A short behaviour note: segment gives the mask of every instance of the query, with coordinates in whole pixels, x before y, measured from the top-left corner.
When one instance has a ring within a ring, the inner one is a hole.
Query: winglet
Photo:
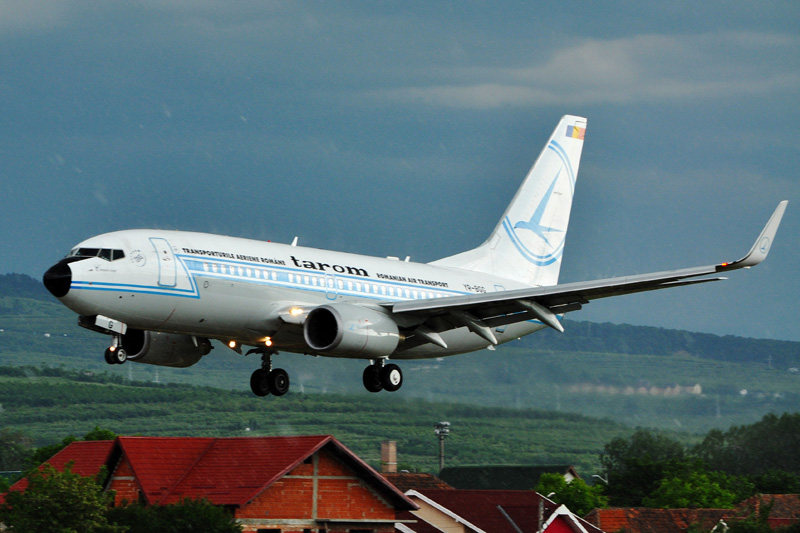
[[[717,268],[719,269],[731,269],[746,268],[757,265],[766,258],[779,226],[787,205],[789,201],[785,200],[780,202],[771,217],[755,242],[753,246],[746,256],[732,263],[724,263]]]

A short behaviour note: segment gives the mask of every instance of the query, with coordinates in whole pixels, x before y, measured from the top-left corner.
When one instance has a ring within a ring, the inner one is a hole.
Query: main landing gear
[[[251,376],[250,383],[251,389],[254,394],[258,396],[266,396],[270,394],[277,396],[285,395],[289,391],[290,383],[288,373],[283,369],[280,368],[272,369],[271,358],[276,352],[262,351],[262,367],[254,371]]]
[[[383,390],[391,392],[397,391],[402,385],[403,381],[403,376],[400,367],[394,364],[385,364],[385,360],[382,359],[378,362],[373,362],[364,369],[363,376],[363,383],[366,389],[370,392],[379,392]]]
[[[121,337],[115,334],[113,337],[112,345],[105,350],[104,356],[106,363],[112,365],[125,363],[127,359],[127,354],[125,350],[122,346]]]

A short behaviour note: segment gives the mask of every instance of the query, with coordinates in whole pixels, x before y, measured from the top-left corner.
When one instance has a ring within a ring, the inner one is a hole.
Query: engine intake
[[[121,337],[121,347],[126,350],[128,360],[152,365],[182,368],[191,366],[198,362],[203,356],[208,354],[212,348],[210,341],[204,338],[196,338],[197,346],[191,336],[132,329],[128,328],[126,334]]]
[[[317,307],[311,311],[305,321],[304,328],[304,337],[306,342],[314,351],[328,355],[362,356],[366,358],[385,356],[392,354],[398,346],[400,338],[397,324],[386,314],[365,307],[349,304],[334,304]]]

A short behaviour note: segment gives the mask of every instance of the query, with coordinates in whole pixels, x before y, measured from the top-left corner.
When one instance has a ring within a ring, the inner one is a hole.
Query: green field
[[[378,467],[380,442],[385,439],[397,440],[401,468],[436,471],[438,443],[433,431],[433,424],[444,419],[452,423],[452,432],[446,443],[447,464],[527,464],[572,463],[585,472],[597,472],[598,453],[610,438],[631,433],[627,427],[610,421],[548,411],[484,407],[433,402],[387,395],[290,394],[280,399],[263,400],[252,397],[249,393],[183,385],[127,384],[106,382],[107,376],[89,376],[57,370],[48,372],[59,376],[42,376],[28,370],[28,376],[0,375],[0,398],[2,427],[24,432],[40,445],[57,441],[69,434],[82,435],[98,425],[124,435],[221,436],[332,434],[371,464]],[[4,367],[2,373],[21,370]]]

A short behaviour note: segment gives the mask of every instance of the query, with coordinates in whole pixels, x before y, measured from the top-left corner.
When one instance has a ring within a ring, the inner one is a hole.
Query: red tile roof
[[[585,517],[586,521],[605,531],[611,532],[618,531],[624,531],[642,533],[673,533],[684,532],[693,524],[700,524],[704,530],[710,530],[723,518],[735,514],[735,510],[727,509],[662,509],[640,508],[608,508],[593,510]]]
[[[765,505],[772,504],[768,522],[772,527],[789,525],[800,521],[800,496],[789,494],[787,495],[758,495],[741,502],[736,509],[661,509],[639,508],[618,508],[596,509],[586,516],[586,520],[604,531],[624,531],[640,533],[673,533],[685,531],[691,524],[698,524],[708,531],[722,520],[729,522],[733,520],[741,520],[752,512],[759,512]]]
[[[46,462],[62,472],[68,463],[72,462],[71,472],[85,477],[96,476],[105,463],[110,451],[114,445],[114,441],[76,441],[61,450]],[[9,490],[24,491],[28,485],[28,478],[22,478],[11,486]],[[0,494],[0,503],[4,502],[4,497]]]
[[[401,491],[405,492],[412,489],[420,490],[425,489],[436,489],[455,490],[451,486],[439,478],[432,474],[426,473],[409,473],[403,472],[401,473],[381,473],[381,475]]]
[[[771,506],[769,515],[768,522],[772,527],[785,526],[800,522],[800,495],[796,494],[760,494],[743,501],[736,506],[740,514],[752,512],[761,513],[766,506]]]
[[[128,461],[148,503],[170,504],[185,498],[205,498],[217,505],[244,506],[276,481],[323,448],[330,452],[363,479],[384,498],[399,510],[417,509],[416,505],[352,452],[330,435],[317,436],[273,437],[210,438],[174,437],[119,437],[114,441],[74,442],[50,460],[54,467],[61,468],[69,461],[75,461],[73,472],[89,476],[96,475],[104,464],[111,471],[115,468],[122,456]],[[23,480],[13,487],[23,491],[28,481]]]

